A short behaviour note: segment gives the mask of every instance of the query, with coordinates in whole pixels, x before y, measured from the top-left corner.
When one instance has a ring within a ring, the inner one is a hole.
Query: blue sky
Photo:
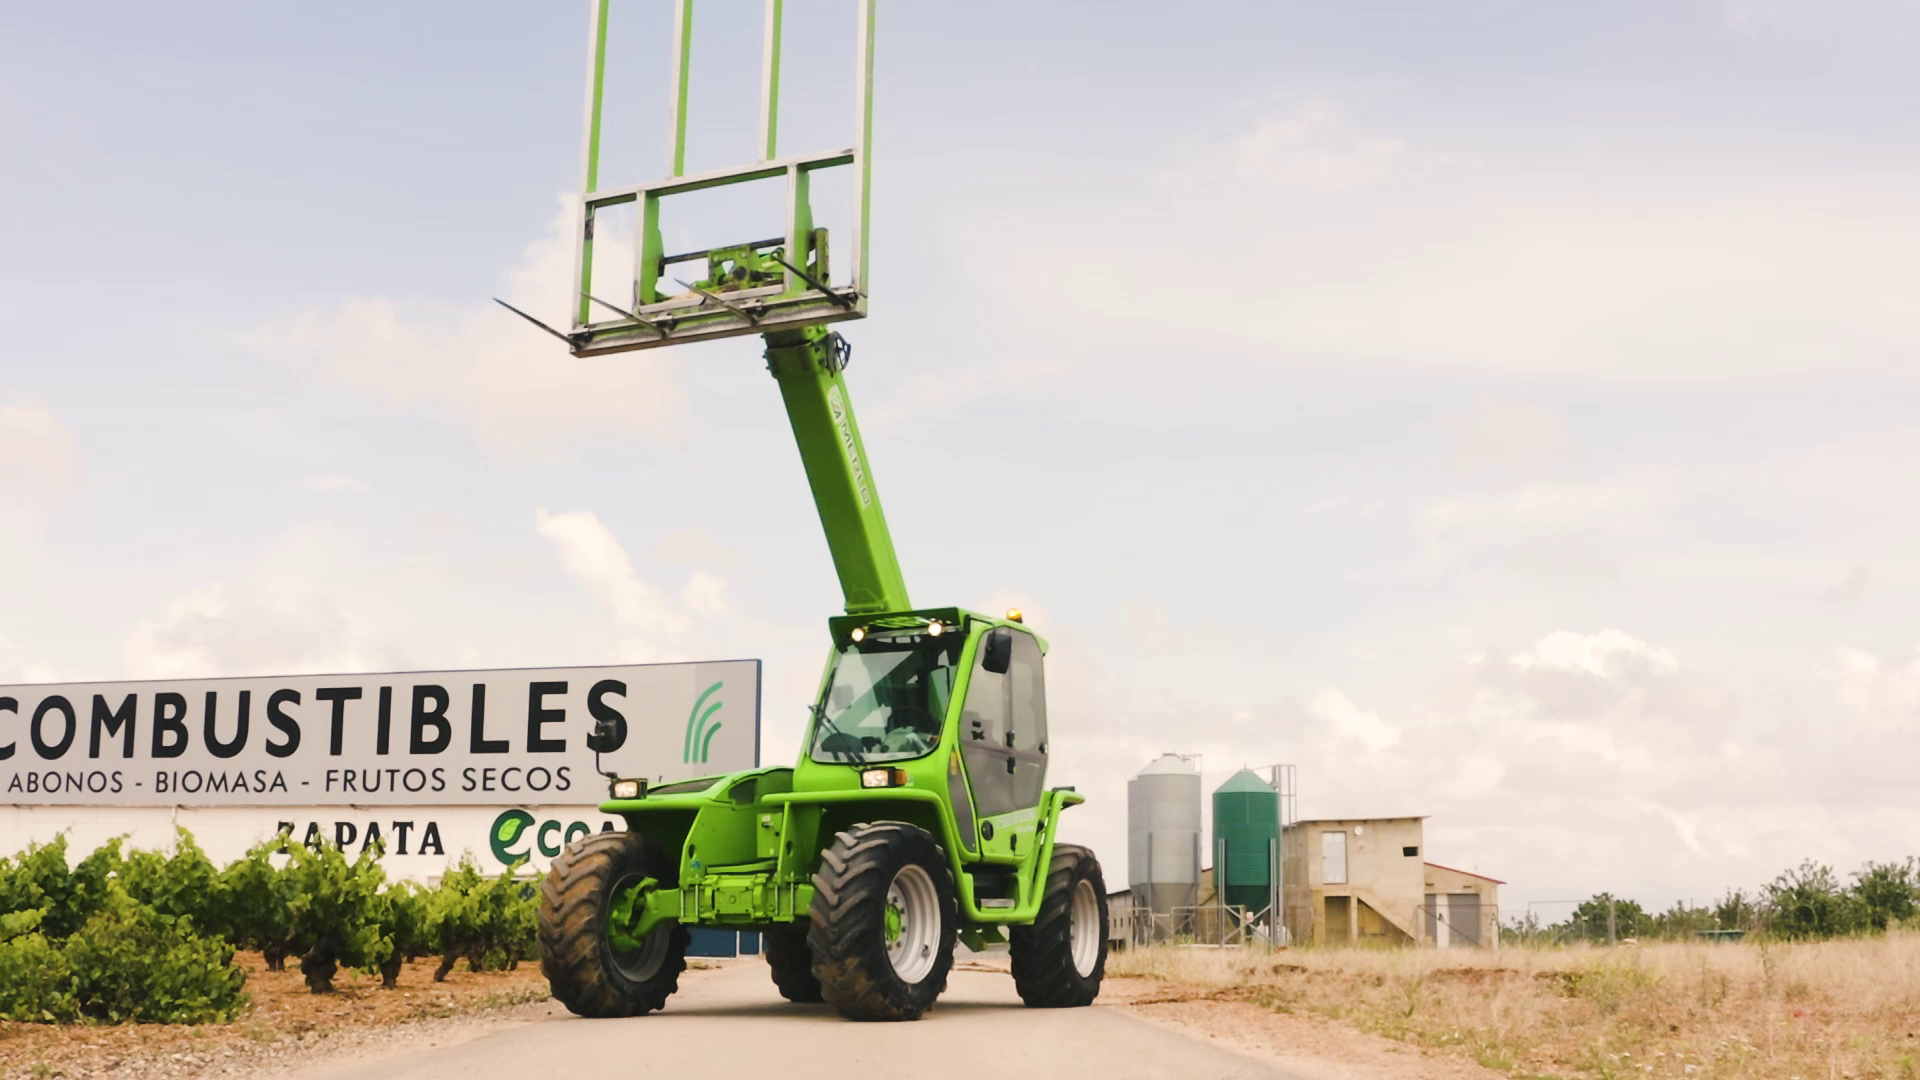
[[[1076,827],[1119,867],[1126,776],[1164,749],[1203,752],[1211,785],[1240,763],[1297,762],[1309,815],[1428,813],[1430,854],[1511,880],[1506,905],[1609,888],[1658,904],[1758,882],[1805,856],[1853,866],[1920,851],[1900,751],[1920,733],[1920,565],[1909,550],[1920,502],[1902,473],[1916,454],[1920,185],[1920,8],[1905,0],[1676,0],[1611,4],[885,4],[879,22],[873,318],[848,330],[869,450],[917,600],[1028,608],[1051,639],[1058,778],[1095,795]],[[792,746],[837,592],[773,388],[747,341],[574,362],[488,301],[513,294],[558,319],[564,195],[576,187],[584,4],[103,5],[0,12],[0,566],[0,680],[765,656],[767,746]],[[754,48],[759,6],[711,2],[697,27],[695,166],[747,144],[749,88],[730,86],[729,54]],[[844,142],[843,4],[793,12],[788,149]],[[609,170],[642,180],[658,149],[659,56],[639,32],[626,42]],[[804,83],[794,56],[834,60]],[[665,5],[626,3],[641,30]]]

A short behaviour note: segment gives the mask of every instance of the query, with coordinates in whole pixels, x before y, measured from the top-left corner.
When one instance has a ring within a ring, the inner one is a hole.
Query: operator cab
[[[939,747],[944,719],[953,696],[964,639],[959,633],[935,636],[923,632],[897,636],[863,636],[863,640],[849,643],[837,656],[828,690],[820,706],[811,755],[815,762],[858,764],[907,760],[924,756]]]
[[[851,618],[834,620],[840,647],[818,706],[809,755],[815,763],[857,765],[899,762],[925,757],[943,748],[943,739],[957,740],[968,783],[954,792],[957,800],[973,804],[955,806],[970,833],[974,814],[985,820],[1038,806],[1044,789],[1048,750],[1042,643],[1026,627],[949,610],[936,613],[884,617],[858,624]]]

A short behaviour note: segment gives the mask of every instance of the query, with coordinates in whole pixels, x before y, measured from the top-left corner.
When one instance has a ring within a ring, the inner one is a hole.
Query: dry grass
[[[1691,1080],[1726,1078],[1920,1078],[1920,934],[1806,944],[1657,944],[1617,948],[1504,949],[1497,953],[1445,950],[1291,949],[1278,952],[1168,948],[1135,950],[1110,957],[1108,972],[1162,979],[1168,999],[1217,998],[1330,1017],[1397,1040],[1452,1051],[1517,1077],[1616,1078],[1669,1077]]]

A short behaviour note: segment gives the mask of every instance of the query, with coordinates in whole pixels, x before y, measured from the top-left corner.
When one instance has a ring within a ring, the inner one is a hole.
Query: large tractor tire
[[[813,972],[813,959],[805,925],[769,929],[763,936],[765,958],[770,967],[772,980],[783,997],[790,1002],[816,1005],[824,1000],[820,982]]]
[[[954,888],[946,858],[931,834],[910,824],[885,822],[859,825],[838,834],[815,877],[808,940],[823,997],[845,1018],[856,1020],[916,1020],[932,1005],[946,984],[958,930]]]
[[[1052,1008],[1089,1006],[1099,994],[1107,951],[1108,919],[1103,874],[1092,851],[1073,845],[1056,845],[1049,865],[1039,914],[1032,925],[1012,927],[1010,934],[1011,967],[1017,991],[1026,1006]]]
[[[677,867],[639,836],[628,831],[593,834],[568,845],[552,864],[542,888],[538,910],[538,937],[543,971],[555,998],[577,1015],[594,1018],[635,1017],[663,1008],[686,966],[685,954],[691,936],[677,923],[659,923],[636,950],[615,950],[607,935],[609,907],[616,896],[628,886],[649,877],[665,882],[676,877]]]

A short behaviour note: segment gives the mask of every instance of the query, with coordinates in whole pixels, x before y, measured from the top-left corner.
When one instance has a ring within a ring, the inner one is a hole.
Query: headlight
[[[943,624],[937,620],[931,620],[927,626],[926,631],[929,636],[938,637],[943,633],[945,628]]]
[[[849,634],[850,640],[855,643],[862,642],[866,635],[864,627],[854,627]]]
[[[620,800],[629,800],[641,798],[644,791],[644,782],[637,780],[617,780],[611,786],[611,797]]]
[[[907,772],[900,768],[875,768],[861,771],[861,784],[863,788],[872,789],[906,786],[907,781]]]

